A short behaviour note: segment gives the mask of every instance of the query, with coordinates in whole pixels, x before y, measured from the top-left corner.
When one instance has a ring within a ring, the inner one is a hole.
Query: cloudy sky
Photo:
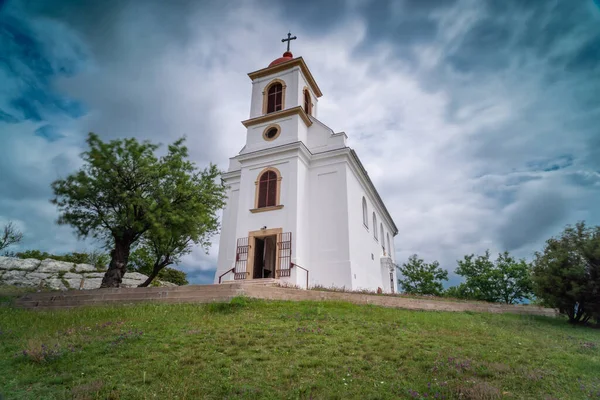
[[[0,225],[12,219],[26,235],[20,249],[38,249],[56,253],[92,249],[96,243],[77,240],[70,227],[56,225],[57,211],[50,203],[50,182],[76,170],[87,133],[93,130],[106,140],[133,136],[167,144],[185,134],[193,160],[201,167],[212,161],[223,168],[244,144],[245,130],[240,122],[249,116],[251,83],[246,74],[266,66],[286,49],[280,41],[289,30],[299,38],[291,44],[294,56],[303,56],[325,95],[320,100],[320,119],[335,131],[345,131],[371,176],[400,230],[395,239],[398,261],[415,253],[452,271],[464,253],[507,250],[529,259],[548,237],[559,233],[564,225],[581,220],[600,225],[600,0],[465,0],[191,1],[131,0],[115,1],[0,0]],[[197,249],[181,266],[197,284],[213,280],[217,251],[216,244],[208,255]]]

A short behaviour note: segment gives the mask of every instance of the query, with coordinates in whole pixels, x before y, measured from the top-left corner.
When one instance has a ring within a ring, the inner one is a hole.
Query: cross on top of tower
[[[291,40],[295,40],[298,38],[295,36],[292,37],[290,32],[288,32],[287,37],[287,39],[281,39],[282,42],[287,42],[287,52],[290,52],[290,44]]]

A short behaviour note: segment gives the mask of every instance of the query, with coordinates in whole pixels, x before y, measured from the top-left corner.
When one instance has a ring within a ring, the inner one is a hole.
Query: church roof
[[[284,62],[289,61],[293,59],[293,55],[291,52],[287,51],[286,52],[282,54],[284,55],[281,57],[276,59],[270,63],[268,67],[272,67],[276,65]]]

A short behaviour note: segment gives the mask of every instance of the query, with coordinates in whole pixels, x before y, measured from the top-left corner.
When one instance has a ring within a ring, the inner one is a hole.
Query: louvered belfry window
[[[311,115],[312,107],[310,95],[308,91],[308,90],[305,89],[304,92],[304,106],[305,112],[309,115]]]
[[[270,170],[265,172],[260,176],[259,183],[258,208],[268,207],[272,206],[276,206],[277,198],[277,190],[278,178],[276,173]]]
[[[279,83],[275,83],[270,87],[268,91],[267,108],[267,113],[269,113],[281,110],[282,108],[283,86]]]

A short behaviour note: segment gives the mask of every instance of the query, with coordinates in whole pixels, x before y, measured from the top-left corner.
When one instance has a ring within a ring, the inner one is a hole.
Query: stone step
[[[266,278],[264,279],[257,279],[237,280],[225,281],[220,284],[223,285],[233,285],[238,284],[244,286],[252,285],[255,286],[274,286],[279,284],[280,280],[273,278]]]
[[[26,298],[47,299],[52,299],[64,297],[80,297],[85,298],[89,296],[107,296],[120,295],[132,293],[138,294],[143,293],[150,294],[165,295],[169,293],[189,293],[187,292],[219,293],[224,291],[237,290],[241,289],[241,285],[235,284],[225,286],[219,285],[193,285],[177,287],[172,287],[168,288],[164,287],[140,288],[110,288],[87,290],[73,290],[58,292],[50,292],[30,293],[22,296]]]
[[[86,300],[76,299],[71,299],[60,301],[24,301],[18,302],[17,306],[22,308],[45,309],[58,309],[84,306],[107,305],[121,305],[144,302],[177,303],[201,303],[224,302],[230,301],[236,294],[230,295],[208,296],[185,296],[170,298],[142,298],[144,297],[125,299],[90,299]]]
[[[267,280],[250,280],[245,283],[236,282],[218,285],[195,285],[167,288],[119,288],[43,293],[29,293],[16,300],[15,305],[24,308],[50,310],[67,309],[83,306],[106,305],[123,305],[144,302],[179,303],[195,303],[226,302],[239,295],[255,298],[270,300],[305,301],[343,301],[359,304],[369,304],[381,306],[417,310],[428,310],[460,312],[465,311],[556,316],[555,310],[532,306],[521,306],[420,299],[398,296],[384,296],[367,294],[305,290],[277,287],[277,279]]]
[[[230,290],[212,291],[178,292],[162,293],[118,293],[98,295],[90,294],[81,296],[72,296],[66,295],[49,298],[40,298],[33,296],[24,296],[16,301],[17,304],[28,302],[58,303],[71,300],[76,301],[104,301],[108,302],[113,301],[122,301],[142,299],[166,299],[189,298],[212,298],[228,296],[233,297],[241,295],[244,293],[242,289],[230,288]]]

